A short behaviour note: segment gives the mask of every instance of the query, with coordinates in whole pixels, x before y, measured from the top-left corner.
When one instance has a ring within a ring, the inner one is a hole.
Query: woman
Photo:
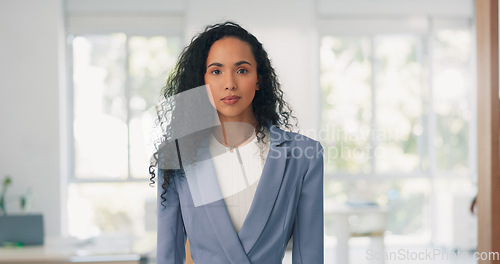
[[[164,137],[154,157],[150,173],[155,177],[153,166],[159,166],[157,263],[185,263],[185,240],[189,237],[192,258],[195,264],[233,263],[242,264],[271,264],[281,263],[289,240],[293,236],[292,263],[323,264],[323,149],[320,143],[305,136],[279,128],[290,130],[293,126],[288,121],[292,116],[266,52],[255,37],[237,24],[228,22],[208,27],[185,48],[163,92],[165,100],[158,113],[160,128],[165,124]],[[195,111],[186,117],[186,110],[203,104],[192,91],[204,91],[214,114],[203,111]],[[186,125],[196,125],[207,121],[212,115],[215,122],[206,129],[197,131],[186,129]],[[186,101],[180,100],[182,93],[194,101],[186,108]]]

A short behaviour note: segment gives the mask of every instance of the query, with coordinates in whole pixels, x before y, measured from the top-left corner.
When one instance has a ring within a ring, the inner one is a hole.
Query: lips
[[[233,104],[237,102],[240,98],[239,96],[227,96],[221,99],[224,103],[229,104]]]

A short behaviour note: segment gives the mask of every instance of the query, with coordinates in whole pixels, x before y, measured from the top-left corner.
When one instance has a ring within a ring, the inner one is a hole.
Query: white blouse
[[[211,136],[209,146],[222,195],[223,196],[232,222],[236,231],[239,232],[245,220],[253,200],[263,169],[269,151],[270,141],[269,131],[266,128],[264,142],[259,143],[256,136],[251,142],[229,151],[229,148],[220,143],[213,135]],[[215,156],[214,153],[223,153]]]

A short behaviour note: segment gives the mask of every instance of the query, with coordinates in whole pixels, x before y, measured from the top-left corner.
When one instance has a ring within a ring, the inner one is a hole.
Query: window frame
[[[325,181],[333,180],[354,181],[362,179],[367,181],[392,180],[407,178],[457,177],[451,172],[437,170],[435,162],[436,156],[434,145],[435,133],[435,115],[434,111],[432,74],[433,68],[432,39],[437,29],[469,28],[472,36],[475,32],[473,19],[467,17],[443,18],[434,16],[418,17],[408,17],[372,18],[326,18],[318,21],[318,38],[316,50],[320,51],[321,39],[326,36],[357,37],[369,37],[373,51],[373,40],[376,35],[391,34],[397,34],[414,35],[424,41],[423,46],[422,59],[423,65],[428,71],[427,75],[422,74],[421,81],[426,83],[425,87],[428,97],[419,99],[428,99],[423,106],[429,106],[426,127],[429,132],[422,135],[427,136],[427,142],[418,141],[420,158],[428,158],[429,162],[428,171],[422,171],[406,173],[396,171],[385,173],[376,173],[375,159],[371,158],[372,173],[366,174],[350,174],[346,172],[339,172],[332,174],[325,174]],[[465,177],[470,178],[473,182],[477,181],[477,157],[476,143],[477,131],[476,126],[477,114],[475,96],[475,89],[473,83],[476,78],[474,60],[471,60],[470,66],[472,75],[471,82],[467,86],[470,94],[468,102],[470,106],[472,117],[469,122],[468,135],[468,148],[469,152],[467,164],[469,169]],[[374,67],[371,68],[372,76],[370,80],[372,117],[370,125],[377,130],[376,119],[377,114],[376,107],[376,96],[377,90],[374,72]],[[372,153],[376,146],[373,128],[370,133],[370,150]],[[317,80],[319,80],[321,75],[319,68],[319,52],[317,52],[318,60]],[[318,81],[319,96],[317,101],[321,102],[322,90]],[[471,56],[475,58],[475,43],[473,39]],[[375,58],[372,52],[370,58],[370,63],[374,65]],[[323,112],[323,106],[319,104],[319,113]],[[427,144],[427,148],[422,148],[421,144]],[[426,114],[422,114],[420,118],[424,118]],[[320,122],[319,129],[323,128]]]
[[[129,45],[130,38],[135,36],[144,37],[149,37],[162,36],[168,38],[179,38],[181,41],[181,46],[185,44],[184,32],[182,30],[184,22],[182,16],[178,15],[120,15],[116,14],[107,16],[103,15],[88,15],[75,13],[68,16],[66,20],[67,27],[66,34],[66,59],[67,68],[66,72],[67,86],[64,106],[68,114],[66,120],[66,138],[65,142],[66,150],[68,155],[66,173],[67,183],[63,186],[67,190],[69,183],[114,183],[137,182],[144,182],[149,179],[143,178],[135,178],[131,176],[130,169],[130,108],[129,103],[131,88],[130,82],[129,63],[130,56]],[[127,140],[127,163],[128,171],[126,178],[118,179],[112,179],[103,177],[99,177],[84,179],[76,177],[75,173],[74,118],[73,51],[73,40],[75,36],[96,35],[107,35],[117,33],[125,34],[125,58],[124,71],[125,75],[124,84],[124,97],[127,99],[125,105],[126,110]]]
[[[119,33],[125,34],[127,38],[127,44],[131,36],[141,36],[145,37],[162,36],[179,38],[183,47],[186,42],[184,31],[185,25],[183,12],[167,12],[145,13],[139,13],[132,11],[123,13],[95,12],[86,9],[82,10],[68,8],[66,13],[64,38],[65,54],[65,68],[60,71],[65,73],[64,80],[66,86],[60,93],[61,122],[60,129],[61,151],[64,155],[61,159],[61,191],[63,199],[61,199],[61,218],[62,234],[69,235],[70,229],[68,203],[69,187],[73,184],[114,183],[120,184],[135,183],[144,183],[145,188],[149,188],[149,179],[130,177],[130,169],[126,179],[115,179],[103,178],[79,179],[75,177],[74,119],[73,50],[73,36],[84,35],[99,35]],[[127,76],[126,89],[130,91],[129,79]],[[126,45],[127,53],[127,63],[129,60],[128,45]],[[127,116],[130,110],[127,102]],[[129,72],[127,68],[125,72],[129,77]],[[156,189],[151,189],[156,195]],[[129,142],[127,148],[131,148]],[[129,122],[126,127],[129,129]]]
[[[405,16],[393,16],[373,18],[355,17],[349,18],[340,16],[318,19],[318,40],[316,44],[316,61],[319,96],[317,100],[321,102],[323,90],[318,83],[321,77],[319,52],[321,48],[321,39],[326,36],[369,37],[373,46],[373,37],[379,34],[410,34],[417,35],[423,42],[422,61],[427,73],[422,75],[421,81],[425,83],[424,88],[428,95],[421,97],[423,105],[428,107],[428,113],[423,112],[420,117],[423,122],[427,116],[426,124],[422,124],[427,131],[422,134],[425,138],[416,144],[424,144],[419,151],[420,159],[427,157],[429,163],[426,171],[420,170],[407,173],[401,172],[376,173],[375,160],[372,155],[372,173],[366,174],[351,174],[347,172],[325,173],[324,178],[325,185],[332,182],[338,182],[350,184],[360,180],[370,183],[384,181],[402,181],[416,179],[428,179],[430,188],[426,203],[430,206],[425,211],[427,216],[424,218],[426,229],[431,232],[418,239],[418,244],[427,245],[436,242],[436,230],[439,224],[435,222],[438,213],[435,201],[438,197],[438,180],[467,180],[473,184],[477,183],[477,107],[475,59],[476,55],[475,38],[471,38],[471,61],[468,66],[471,74],[470,83],[466,83],[471,116],[468,123],[468,143],[467,174],[457,176],[453,171],[443,171],[437,169],[435,143],[436,133],[436,116],[434,106],[433,63],[433,39],[438,29],[468,29],[473,37],[475,33],[474,18],[466,16],[454,16],[450,17],[436,16],[423,16],[419,17]],[[373,77],[373,68],[370,82],[372,95],[372,117],[371,124],[376,123],[376,84]],[[323,114],[323,105],[320,103],[318,112]],[[374,57],[372,52],[370,61],[373,66]],[[321,131],[324,127],[319,121],[318,127]],[[373,143],[374,137],[370,137],[370,144],[375,147]]]

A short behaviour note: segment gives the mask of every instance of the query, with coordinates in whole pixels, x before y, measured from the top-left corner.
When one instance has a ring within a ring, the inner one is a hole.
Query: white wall
[[[318,0],[318,14],[325,15],[330,15],[348,17],[364,18],[371,17],[380,17],[384,18],[422,15],[448,17],[470,17],[474,11],[474,0],[419,0],[417,1],[411,0],[351,0],[347,1],[343,0]]]
[[[0,4],[0,144],[0,180],[7,174],[11,174],[14,183],[8,191],[9,198],[8,207],[12,213],[19,212],[19,203],[16,196],[25,193],[28,188],[32,188],[35,196],[33,211],[44,213],[46,235],[53,236],[61,234],[61,187],[59,129],[59,89],[61,85],[61,70],[64,48],[63,35],[63,9],[62,0],[47,0],[43,1],[33,0],[2,0]]]

